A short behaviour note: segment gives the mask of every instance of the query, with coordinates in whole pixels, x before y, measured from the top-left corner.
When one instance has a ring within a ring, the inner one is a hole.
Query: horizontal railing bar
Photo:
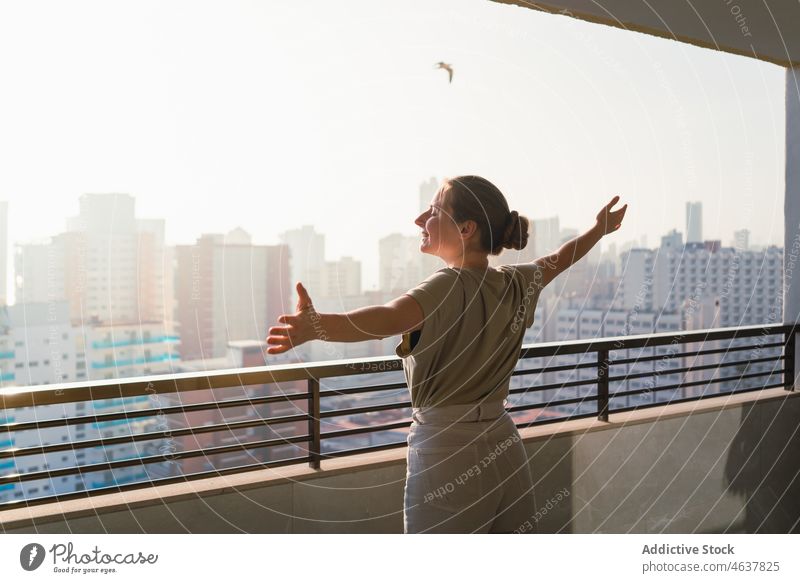
[[[663,354],[609,360],[609,366],[617,365],[661,359],[671,359],[696,356],[719,353],[725,353],[752,349],[758,347],[749,345],[738,347],[728,347],[716,349],[711,349],[696,351],[690,351],[667,355]],[[763,349],[771,347],[779,347],[784,345],[783,341],[763,345],[759,348]]]
[[[608,382],[633,379],[653,376],[657,374],[663,376],[681,373],[682,372],[693,372],[710,369],[716,369],[744,364],[746,365],[761,362],[774,361],[784,359],[784,355],[778,355],[744,361],[740,361],[693,366],[664,370],[666,371],[647,371],[640,373],[631,373],[610,377]]]
[[[597,384],[597,378],[591,378],[589,379],[583,379],[575,381],[571,381],[562,383],[554,383],[539,385],[535,387],[510,389],[509,392],[511,394],[523,392],[540,392],[540,391],[578,386],[592,384]]]
[[[350,435],[354,435],[364,433],[377,432],[401,428],[408,428],[411,422],[411,419],[398,422],[380,425],[374,425],[357,428],[353,428],[344,430],[338,430],[321,433],[321,437],[325,439],[332,438],[336,438]]]
[[[307,414],[294,415],[270,418],[231,422],[160,431],[124,435],[112,437],[28,447],[24,448],[13,448],[0,450],[0,459],[33,455],[39,455],[63,451],[111,446],[136,442],[157,440],[183,436],[226,431],[231,431],[253,427],[277,425],[292,422],[307,421]]]
[[[402,402],[377,405],[370,405],[345,409],[340,409],[324,411],[320,412],[320,418],[338,417],[341,416],[368,413],[380,411],[411,407],[411,401],[402,401]]]
[[[530,392],[537,392],[576,386],[596,384],[597,378],[590,378],[577,381],[539,385],[535,387],[528,387],[514,388],[509,390],[509,394],[516,394]],[[609,378],[609,382],[624,380],[628,378],[635,378],[635,375],[623,375]],[[686,383],[681,383],[678,385],[669,385],[669,387],[690,386],[707,381],[705,379],[701,381]],[[652,376],[655,374],[652,370],[645,373],[639,373],[639,376]],[[729,377],[714,380],[714,382],[720,382],[726,380],[734,379],[740,377]],[[767,360],[777,360],[779,357],[771,357]],[[671,370],[664,373],[664,375],[672,374]],[[760,373],[756,376],[762,376],[769,373]],[[771,374],[778,374],[778,370]]]
[[[669,360],[686,357],[753,349],[758,346],[747,345],[749,346],[723,348],[684,352],[673,354],[663,354],[643,356],[620,359],[609,360],[609,366],[625,364],[646,362],[654,360]],[[597,368],[597,360],[593,360],[590,362],[560,365],[556,366],[549,366],[516,370],[512,372],[512,376],[528,374],[554,372],[585,368]],[[784,345],[783,341],[761,345],[761,349],[772,347],[779,347]]]
[[[333,397],[354,394],[369,392],[373,392],[396,389],[405,389],[407,385],[404,381],[395,383],[376,385],[372,385],[360,387],[356,387],[337,389],[328,389],[320,392],[320,398]]]
[[[171,373],[167,375],[153,375],[99,382],[87,381],[0,389],[0,409],[130,397],[148,394],[171,395],[188,391],[208,390],[306,380],[310,377],[321,378],[398,371],[402,370],[402,358],[373,357],[311,363],[299,363],[184,373]],[[368,370],[373,363],[382,367],[380,371]]]
[[[597,368],[597,363],[595,359],[590,362],[560,365],[548,366],[536,368],[531,368],[515,370],[512,372],[512,376],[517,376],[529,374],[540,373],[556,372],[564,370],[570,370],[588,368]]]
[[[650,388],[638,389],[627,391],[618,391],[608,396],[611,398],[616,397],[633,395],[648,392],[652,392],[677,389],[705,384],[710,385],[724,382],[741,380],[747,378],[753,378],[768,375],[774,375],[781,374],[781,370],[776,371],[770,371],[745,375],[715,378],[717,379],[702,379],[698,381],[687,382],[683,382],[676,384],[659,386],[655,386]]]
[[[306,380],[310,378],[319,378],[399,371],[404,368],[400,357],[374,357],[309,363],[297,363],[233,369],[154,375],[101,382],[91,381],[22,387],[0,388],[0,409],[130,397],[148,394],[173,394],[181,392]],[[786,333],[798,324],[772,324],[770,325],[708,329],[689,332],[646,334],[587,340],[576,340],[542,343],[521,348],[521,358],[595,352],[600,349],[613,350],[664,345],[674,342],[686,343],[730,339]]]
[[[529,403],[520,405],[516,405],[506,410],[510,412],[522,411],[539,408],[555,407],[577,403],[590,402],[598,400],[598,396],[596,395],[589,395],[555,401],[549,401],[538,403]],[[595,410],[594,415],[597,414]]]
[[[201,403],[156,408],[140,409],[103,414],[87,415],[76,417],[67,417],[31,422],[14,422],[0,425],[0,432],[7,431],[20,431],[53,427],[106,422],[114,420],[159,416],[236,407],[248,407],[271,403],[307,399],[307,393],[294,393],[286,395],[277,395],[247,399],[231,399],[220,401],[209,401]]]
[[[780,374],[781,371],[767,371],[760,373],[756,373],[734,377],[726,377],[715,379],[704,379],[687,383],[683,383],[626,391],[619,391],[609,394],[609,400],[615,397],[620,397],[634,395],[649,392],[653,392],[676,389],[688,386],[693,386],[705,383],[710,385],[731,380],[739,380],[742,378],[749,378],[774,374]],[[508,411],[519,411],[540,408],[559,406],[587,401],[596,401],[598,397],[596,394],[567,399],[553,400],[540,403],[532,403],[511,407]],[[515,390],[516,393],[524,392],[527,388],[523,387]]]
[[[9,474],[0,476],[0,484],[12,483],[72,475],[89,473],[99,471],[107,471],[112,469],[152,463],[159,463],[169,460],[182,459],[200,456],[208,456],[235,451],[254,449],[283,445],[290,443],[309,441],[310,435],[302,435],[290,437],[279,438],[200,449],[135,458],[77,466],[19,474]]]
[[[407,446],[407,441],[400,442],[391,442],[387,444],[382,444],[367,446],[345,450],[340,450],[323,453],[319,456],[323,459],[331,459],[341,457],[390,449]]]
[[[793,326],[789,324],[771,324],[765,325],[706,329],[688,332],[671,332],[625,336],[610,337],[588,340],[558,341],[538,344],[523,348],[521,358],[533,358],[547,356],[598,352],[603,349],[617,350],[667,345],[675,342],[683,344],[750,337],[761,335],[783,334]]]
[[[259,463],[181,475],[140,481],[131,483],[84,490],[9,502],[0,503],[0,511],[45,504],[53,502],[58,502],[80,498],[84,498],[144,488],[154,487],[188,481],[233,474],[260,469],[292,465],[308,461],[309,455]]]

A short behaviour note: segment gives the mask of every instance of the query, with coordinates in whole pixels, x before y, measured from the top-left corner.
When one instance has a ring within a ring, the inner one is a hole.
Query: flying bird
[[[453,75],[453,70],[451,65],[440,61],[435,66],[435,68],[439,68],[443,69],[447,71],[449,76],[449,81],[451,84]]]

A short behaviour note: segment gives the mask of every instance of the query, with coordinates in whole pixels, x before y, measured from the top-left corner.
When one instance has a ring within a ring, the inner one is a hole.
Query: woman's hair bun
[[[511,210],[507,219],[507,224],[503,239],[502,247],[517,250],[523,249],[527,245],[528,236],[529,220],[524,216],[520,215],[516,210]]]

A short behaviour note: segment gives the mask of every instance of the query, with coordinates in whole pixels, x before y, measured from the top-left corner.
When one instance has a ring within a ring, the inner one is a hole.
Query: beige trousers
[[[517,428],[501,402],[412,409],[412,422],[408,436],[407,471],[404,495],[404,533],[536,533],[536,506],[529,462]]]

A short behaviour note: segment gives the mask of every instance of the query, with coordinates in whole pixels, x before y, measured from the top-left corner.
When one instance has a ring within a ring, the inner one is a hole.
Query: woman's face
[[[440,257],[446,261],[453,257],[463,254],[464,243],[458,225],[454,223],[450,210],[444,195],[447,186],[445,185],[438,190],[428,209],[417,217],[415,223],[422,229],[420,250],[424,253],[428,253]]]

